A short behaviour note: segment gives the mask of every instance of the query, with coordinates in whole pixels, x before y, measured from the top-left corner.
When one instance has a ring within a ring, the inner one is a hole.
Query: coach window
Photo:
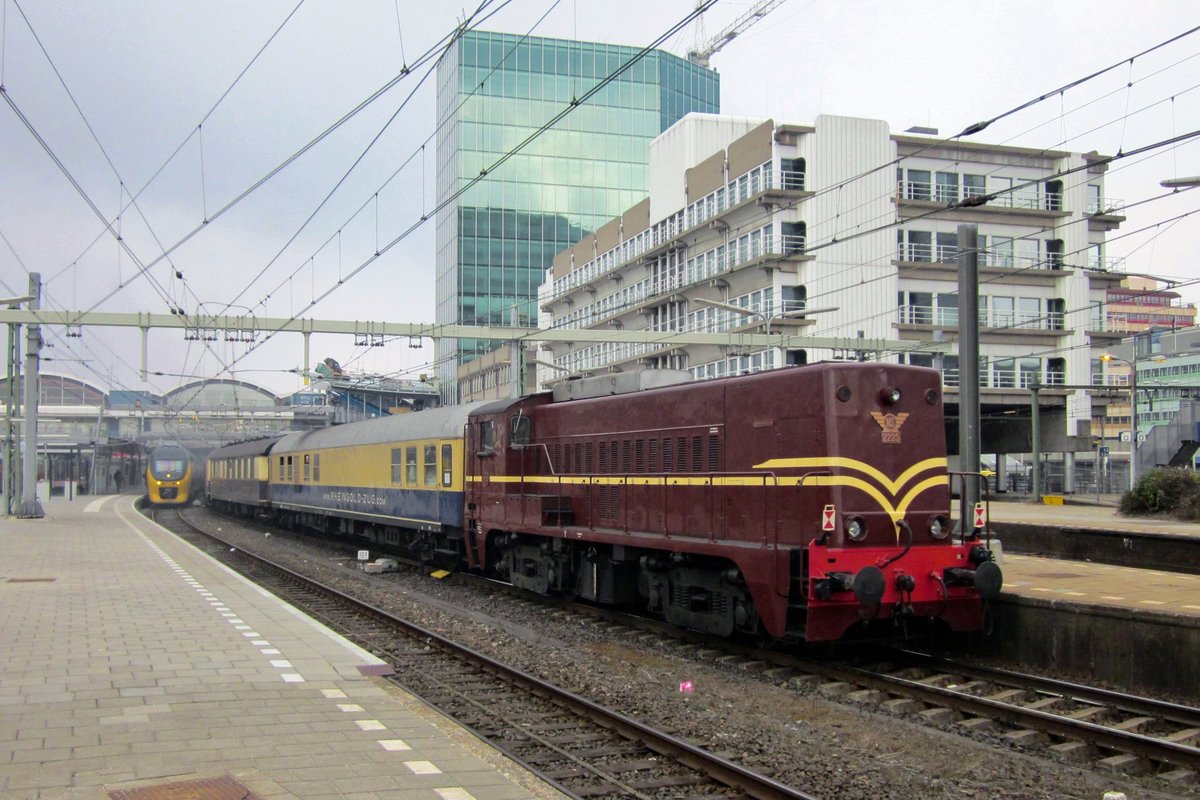
[[[441,465],[442,473],[442,486],[449,487],[452,483],[452,466],[453,462],[452,453],[452,446],[445,443],[442,447],[442,461]]]
[[[407,447],[405,456],[406,484],[415,487],[417,484],[417,451],[416,447]]]
[[[303,461],[303,482],[311,482],[311,454],[304,454]]]
[[[393,448],[391,451],[391,479],[392,483],[397,484],[401,483],[402,479],[401,448]]]
[[[285,458],[282,456],[280,456],[278,462],[278,480],[282,482],[285,478]]]
[[[314,454],[313,459],[313,482],[320,482],[320,454]]]
[[[424,448],[424,484],[427,486],[436,486],[438,470],[437,467],[437,445],[426,445]]]
[[[294,469],[293,456],[286,456],[286,480],[289,482],[294,482]]]

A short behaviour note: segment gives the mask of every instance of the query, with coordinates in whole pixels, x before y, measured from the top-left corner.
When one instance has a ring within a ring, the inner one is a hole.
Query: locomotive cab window
[[[478,430],[478,440],[479,448],[477,454],[481,456],[492,455],[494,451],[495,443],[495,434],[493,424],[491,420],[484,420],[479,423]]]
[[[531,439],[531,418],[522,414],[519,414],[510,418],[510,429],[511,433],[510,442],[510,446],[517,447],[525,446],[529,444]]]

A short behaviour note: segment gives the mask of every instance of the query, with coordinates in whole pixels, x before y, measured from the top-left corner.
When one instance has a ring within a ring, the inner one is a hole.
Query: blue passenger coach
[[[284,525],[357,536],[379,544],[398,547],[438,563],[457,566],[462,552],[464,432],[469,413],[484,404],[478,403],[386,417],[353,424],[285,435],[269,451],[269,496]]]

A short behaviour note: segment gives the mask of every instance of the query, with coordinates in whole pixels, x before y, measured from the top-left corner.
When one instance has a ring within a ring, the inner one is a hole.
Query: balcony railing
[[[1018,269],[1061,270],[1064,265],[1062,254],[1050,253],[1038,255],[1019,254],[1008,251],[983,249],[978,251],[978,262],[980,267]],[[957,246],[917,243],[905,243],[900,246],[898,261],[921,263],[955,263],[959,253]]]
[[[1086,213],[1090,215],[1122,215],[1125,209],[1125,202],[1123,199],[1111,198],[1092,198],[1088,203]]]
[[[625,285],[613,293],[599,297],[595,301],[577,306],[567,314],[554,317],[553,328],[586,328],[621,314],[629,309],[655,297],[665,296],[731,271],[742,265],[763,257],[800,255],[805,251],[805,236],[780,234],[755,236],[748,234],[738,239],[703,252],[672,268],[660,270],[654,275],[632,284]]]
[[[1125,272],[1125,258],[1121,257],[1108,257],[1100,256],[1093,254],[1089,254],[1087,263],[1088,269],[1106,272]]]
[[[1035,381],[1042,386],[1064,385],[1065,381],[1065,372],[1047,370],[1040,372],[1031,370],[1001,369],[993,368],[980,373],[979,384],[981,388],[1020,388],[1027,389],[1034,385]],[[960,386],[960,371],[956,368],[942,370],[942,382],[945,387],[955,388]]]
[[[806,186],[806,172],[791,170],[775,173],[768,162],[754,168],[644,231],[595,258],[553,282],[550,299],[558,298],[570,291],[604,276],[647,251],[677,238],[685,231],[705,223],[763,191],[774,189],[803,191]]]
[[[981,327],[990,328],[1043,330],[1064,330],[1064,313],[1055,311],[1023,311],[1000,309],[979,309],[979,323]],[[921,305],[903,305],[898,308],[899,324],[926,325],[933,325],[941,327],[954,327],[958,325],[959,317],[958,308],[944,308]]]
[[[898,182],[898,195],[901,199],[930,201],[942,204],[953,204],[972,197],[982,196],[988,193],[982,187],[971,187],[906,180]],[[1039,210],[1062,211],[1062,194],[1057,192],[1048,192],[1030,185],[1018,191],[1002,190],[987,202],[988,206]]]

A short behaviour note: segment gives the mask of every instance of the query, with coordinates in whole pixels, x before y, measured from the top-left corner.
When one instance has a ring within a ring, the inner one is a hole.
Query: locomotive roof
[[[455,406],[441,407],[340,425],[311,431],[286,434],[271,450],[272,455],[314,449],[383,443],[422,438],[443,438],[461,436],[470,413],[492,402],[486,401]]]
[[[280,440],[281,436],[276,435],[227,445],[214,449],[209,455],[209,459],[229,458],[264,455],[268,454],[272,446]]]

